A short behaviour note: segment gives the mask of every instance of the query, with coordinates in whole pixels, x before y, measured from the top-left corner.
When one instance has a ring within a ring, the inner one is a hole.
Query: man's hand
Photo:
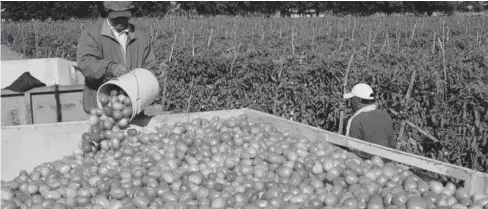
[[[110,75],[115,78],[119,77],[129,72],[127,68],[120,64],[115,63],[111,65],[109,71],[110,69]]]

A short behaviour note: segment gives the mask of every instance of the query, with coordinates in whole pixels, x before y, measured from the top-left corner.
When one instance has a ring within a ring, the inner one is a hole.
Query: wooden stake
[[[448,25],[447,27],[447,32],[446,37],[447,35],[446,39],[446,43],[449,42],[450,33],[450,29]]]
[[[234,58],[231,64],[230,69],[231,70],[229,70],[232,75],[234,65],[236,61],[237,57],[241,44],[240,42],[236,50],[236,53],[234,54]]]
[[[483,37],[482,34],[483,36],[483,26],[480,30],[480,38],[478,43],[478,47],[480,47],[483,40],[482,41]]]
[[[151,43],[154,43],[155,38],[154,35],[153,25],[151,23],[150,25],[150,33]]]
[[[279,36],[280,40],[282,37],[282,28],[280,24]]]
[[[434,31],[434,37],[432,47],[432,54],[436,53],[435,52],[435,47],[436,43],[435,45],[436,39],[436,31]]]
[[[25,45],[26,47],[25,40],[25,35],[26,37],[25,33],[26,35],[23,24],[19,24],[21,25],[21,32],[22,40],[21,44],[22,50],[22,54],[25,55]]]
[[[34,23],[33,26],[34,26],[35,38],[35,47],[36,49],[35,58],[38,58],[39,52],[39,33],[37,24]]]
[[[234,22],[234,42],[238,41],[237,40],[237,32],[238,28],[237,27],[237,19],[235,19]]]
[[[443,44],[445,41],[445,22],[446,21],[442,20],[442,37],[441,37]]]
[[[442,43],[440,39],[438,39],[440,47],[441,47],[442,56],[443,66],[443,71],[445,83],[444,92],[444,102],[447,99],[446,96],[447,91],[446,86],[449,86],[449,80],[447,76],[447,63],[445,50],[445,46],[443,42]]]
[[[314,51],[314,47],[315,33],[315,29],[316,31],[315,26],[314,24],[312,29],[313,29],[312,33],[313,31],[312,38],[312,44],[311,42],[312,54]]]
[[[295,54],[295,50],[294,47],[295,49],[294,44],[294,24],[292,27],[291,39],[292,37],[291,42],[293,54]]]
[[[417,26],[417,21],[416,21],[413,27],[412,32],[410,38],[410,39],[414,39],[413,38],[415,34],[415,30]]]
[[[374,41],[376,41],[376,37],[378,33],[379,29],[380,25],[381,27],[382,22],[380,22],[377,26],[376,32],[373,34],[373,44],[377,42]]]
[[[355,51],[353,51],[351,55],[347,66],[345,76],[344,74],[343,87],[343,92],[344,94],[348,92],[347,89],[347,83],[348,77],[353,60],[354,55],[355,53]],[[341,111],[340,114],[339,127],[338,134],[342,134],[343,126],[343,122],[345,115],[345,110],[344,112],[345,104],[345,99],[343,98],[341,103],[340,104]]]
[[[382,53],[385,48],[387,44],[389,35],[388,36],[388,31],[385,27],[385,37],[384,42],[380,51],[380,55]]]
[[[425,136],[429,138],[435,142],[438,142],[439,140],[427,132],[423,130],[418,126],[414,124],[407,120],[405,120],[405,123],[415,129],[419,132]],[[399,114],[399,113],[392,109],[390,109],[390,112],[394,113],[393,114],[398,116]]]
[[[195,55],[194,39],[194,35],[192,35],[192,57],[196,56]]]
[[[274,114],[278,113],[276,111],[277,103],[277,99],[279,91],[279,90],[282,86],[282,77],[283,67],[284,59],[282,58],[280,58],[280,70],[278,75],[278,79],[280,82],[276,90],[273,101],[273,114]]]
[[[163,88],[162,98],[162,102],[161,106],[162,105],[164,109],[163,110],[163,111],[168,109],[166,108],[168,107],[164,108],[164,105],[165,101],[166,103],[166,98],[167,84],[167,80],[168,74],[167,69],[163,69],[162,67],[164,63],[162,62],[161,61],[159,68],[159,69],[163,74],[163,79],[164,77],[162,86]]]
[[[416,73],[416,69],[414,69],[414,71],[412,73],[408,89],[406,93],[404,101],[402,103],[404,104],[408,104],[411,94],[415,80]],[[403,138],[406,122],[404,119],[401,123],[400,128],[399,134],[397,140],[397,149],[401,149],[401,147],[403,143]],[[407,105],[405,105],[406,108]]]
[[[338,49],[337,52],[338,54],[340,52],[343,46],[343,43],[344,39],[341,39],[341,41]]]
[[[317,34],[321,34],[320,33],[323,27],[323,23],[321,23],[321,24],[317,31]],[[315,25],[314,23],[314,27],[315,29]]]
[[[192,75],[192,77],[189,90],[190,92],[190,94],[188,100],[188,104],[186,110],[187,122],[189,122],[189,111],[191,104],[192,94],[192,90],[194,81],[194,77]]]
[[[463,104],[462,122],[462,123],[466,123],[467,121],[467,103],[466,100]],[[463,137],[463,141],[466,137],[466,136],[467,130],[466,132],[467,127],[465,126],[464,125],[462,131]],[[468,91],[469,93],[469,88]]]
[[[396,45],[398,50],[400,49],[400,45],[401,33],[401,28],[400,23],[398,20],[397,33],[397,38],[396,36],[397,43]]]
[[[386,41],[387,45],[387,48],[390,48],[390,44],[389,33],[389,29],[388,27],[386,33],[386,37],[387,43]]]
[[[356,20],[353,16],[353,26],[352,30],[351,41],[354,42],[354,34],[356,26]]]
[[[285,29],[285,32],[289,30],[288,26],[287,21],[284,21],[285,26],[284,31]]]
[[[172,56],[174,49],[177,38],[177,33],[175,33],[174,40],[174,41],[171,48],[170,54],[168,60],[168,62],[171,62],[172,58]]]
[[[212,27],[211,32],[209,36],[207,47],[210,47],[212,36],[213,32],[213,28]]]
[[[182,28],[182,33],[183,47],[185,47],[186,43],[185,35],[184,28],[183,26]]]
[[[371,52],[372,38],[372,23],[370,23],[370,27],[368,39],[367,57],[367,61],[369,64],[370,50]]]
[[[476,36],[476,46],[480,47],[479,46],[479,41],[480,35],[477,31]]]

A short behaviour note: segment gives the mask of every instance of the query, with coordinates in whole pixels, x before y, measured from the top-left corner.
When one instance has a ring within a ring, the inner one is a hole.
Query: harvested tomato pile
[[[2,208],[79,208],[102,209],[143,208],[212,208],[216,209],[233,208],[279,208],[378,209],[425,209],[429,208],[488,209],[488,196],[481,194],[469,196],[464,188],[456,188],[451,182],[444,185],[437,181],[426,182],[404,168],[390,162],[384,163],[378,156],[366,161],[333,145],[322,142],[316,143],[281,132],[271,125],[260,121],[249,121],[245,115],[223,119],[216,117],[210,120],[202,119],[158,127],[156,132],[147,133],[132,129],[125,131],[114,131],[113,127],[100,125],[106,109],[102,115],[92,124],[90,132],[85,134],[83,141],[91,141],[91,136],[100,143],[100,147],[91,146],[92,150],[77,150],[73,156],[66,157],[61,160],[40,165],[31,172],[21,171],[14,180],[2,183],[1,194]]]
[[[121,130],[127,128],[131,117],[133,113],[132,101],[124,91],[118,87],[111,90],[109,95],[104,94],[100,94],[98,100],[102,106],[101,108],[93,108],[89,119],[90,131],[82,135],[81,148],[84,153],[93,152],[97,151],[101,148],[108,151],[108,143],[112,143],[112,146],[116,147],[115,143],[119,144],[125,134]],[[105,140],[103,139],[113,139],[111,140]]]

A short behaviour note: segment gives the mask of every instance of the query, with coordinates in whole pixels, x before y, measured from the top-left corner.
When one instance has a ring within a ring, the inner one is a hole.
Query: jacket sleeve
[[[158,69],[156,65],[156,60],[154,52],[151,45],[152,45],[149,35],[146,35],[147,39],[146,42],[146,46],[144,50],[143,57],[142,65],[144,69],[146,69],[150,71],[155,75],[157,75],[157,71]]]
[[[80,38],[77,51],[77,59],[78,67],[86,79],[91,80],[97,80],[102,79],[107,72],[108,68],[113,62],[102,58],[101,46],[97,42],[93,36],[87,32],[83,32]]]

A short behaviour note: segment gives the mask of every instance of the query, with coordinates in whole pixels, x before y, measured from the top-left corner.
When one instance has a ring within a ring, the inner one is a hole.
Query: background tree
[[[150,17],[162,17],[166,15],[171,8],[171,3],[167,1],[137,1],[133,3],[136,8],[136,11],[134,12],[134,16],[139,17],[149,16]]]
[[[239,15],[258,15],[271,16],[279,12],[282,17],[289,17],[294,13],[302,16],[314,12],[317,17],[322,13],[330,11],[335,15],[359,15],[363,16],[372,15],[376,13],[382,13],[389,15],[396,13],[413,13],[417,15],[431,15],[435,12],[442,12],[448,14],[452,14],[456,11],[463,12],[480,12],[488,9],[488,3],[485,1],[445,2],[439,1],[410,1],[406,2],[398,1],[394,2],[384,1],[371,2],[365,1],[354,2],[340,1],[323,2],[315,1],[234,1],[230,2],[210,1],[176,1],[172,2],[164,1],[137,1],[133,3],[136,7],[134,15],[138,17],[150,16],[151,17],[165,17],[174,7],[178,7],[178,14],[211,16],[222,15],[234,16]],[[36,19],[45,20],[49,19],[56,20],[64,20],[72,18],[90,18],[105,17],[106,13],[103,6],[103,2],[99,1],[49,1],[41,2],[12,1],[8,2],[2,2],[1,6],[4,10],[1,15],[3,19],[10,19],[15,21]]]

